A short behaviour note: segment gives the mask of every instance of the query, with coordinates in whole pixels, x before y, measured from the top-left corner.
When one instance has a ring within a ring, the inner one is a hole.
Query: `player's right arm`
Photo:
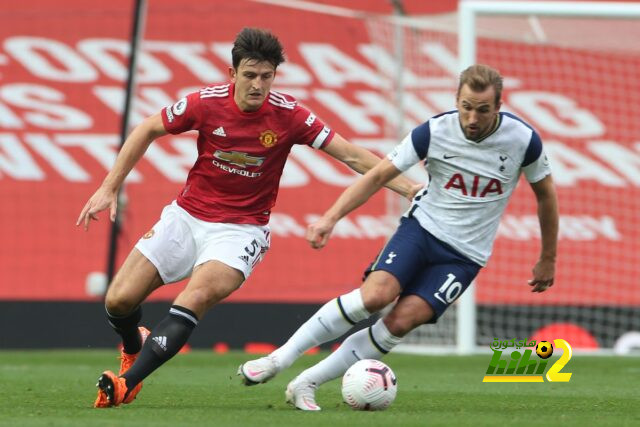
[[[167,134],[160,113],[147,118],[131,132],[125,141],[117,157],[114,165],[105,178],[102,184],[86,203],[77,220],[76,226],[83,224],[86,232],[89,227],[90,220],[98,220],[97,213],[110,208],[110,221],[115,221],[118,191],[126,177],[145,152],[152,141],[159,137]]]
[[[387,157],[383,159],[345,190],[330,209],[317,221],[308,227],[306,236],[307,240],[313,248],[319,249],[325,246],[337,221],[364,203],[382,187],[421,160],[426,158],[430,139],[429,122],[425,122],[414,129]]]
[[[321,149],[327,153],[327,154],[344,163],[357,172],[363,174],[375,166],[381,159],[371,152],[347,141],[340,135],[336,133],[330,143]],[[386,184],[386,187],[411,201],[414,197],[422,188],[424,184],[417,184],[403,176],[399,176]]]
[[[389,182],[400,175],[402,171],[396,168],[392,162],[385,158],[361,177],[344,191],[329,210],[317,221],[308,227],[306,236],[307,240],[313,248],[319,249],[325,246],[336,223],[342,218],[355,209],[363,204],[374,194]]]

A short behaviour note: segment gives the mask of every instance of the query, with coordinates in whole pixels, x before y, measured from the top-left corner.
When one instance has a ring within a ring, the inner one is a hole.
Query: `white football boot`
[[[315,397],[315,393],[317,389],[316,384],[308,381],[298,376],[288,384],[285,394],[286,402],[292,405],[296,408],[305,411],[319,411],[322,409],[316,404]]]
[[[245,385],[250,386],[265,383],[276,375],[280,370],[274,358],[270,356],[266,356],[258,359],[249,361],[239,366],[237,374],[242,376],[242,380]]]

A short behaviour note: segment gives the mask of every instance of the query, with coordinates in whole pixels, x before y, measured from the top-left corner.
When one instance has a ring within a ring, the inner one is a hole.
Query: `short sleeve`
[[[430,140],[430,132],[429,123],[428,121],[413,129],[393,151],[386,156],[398,170],[405,171],[421,160],[427,157]]]
[[[293,124],[296,130],[297,130],[295,144],[306,144],[316,149],[320,149],[326,146],[331,140],[335,134],[335,132],[323,123],[316,115],[305,108],[297,105],[293,114]]]
[[[531,138],[522,163],[522,170],[528,182],[533,183],[538,182],[551,173],[549,162],[547,157],[543,149],[542,142],[537,132],[533,131]]]
[[[194,92],[182,98],[173,104],[162,109],[161,114],[164,126],[167,131],[172,134],[177,134],[191,130],[199,129],[201,121],[201,102],[199,92]]]

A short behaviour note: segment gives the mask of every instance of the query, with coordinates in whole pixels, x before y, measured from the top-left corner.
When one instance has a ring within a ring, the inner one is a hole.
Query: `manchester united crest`
[[[270,130],[264,130],[260,135],[259,139],[261,143],[263,146],[268,148],[274,146],[277,142],[277,135],[274,131]]]

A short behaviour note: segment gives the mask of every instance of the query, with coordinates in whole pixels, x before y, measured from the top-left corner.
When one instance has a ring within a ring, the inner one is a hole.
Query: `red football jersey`
[[[177,203],[194,217],[211,222],[264,225],[268,223],[271,208],[275,205],[281,175],[291,147],[295,144],[306,144],[316,148],[324,147],[333,138],[334,132],[326,126],[312,112],[297,104],[294,98],[274,91],[270,92],[259,110],[252,112],[242,112],[233,99],[234,84],[203,88],[181,99],[171,106],[164,108],[161,115],[165,129],[170,133],[176,134],[191,130],[198,130],[198,158],[188,175],[187,182],[177,198]]]

